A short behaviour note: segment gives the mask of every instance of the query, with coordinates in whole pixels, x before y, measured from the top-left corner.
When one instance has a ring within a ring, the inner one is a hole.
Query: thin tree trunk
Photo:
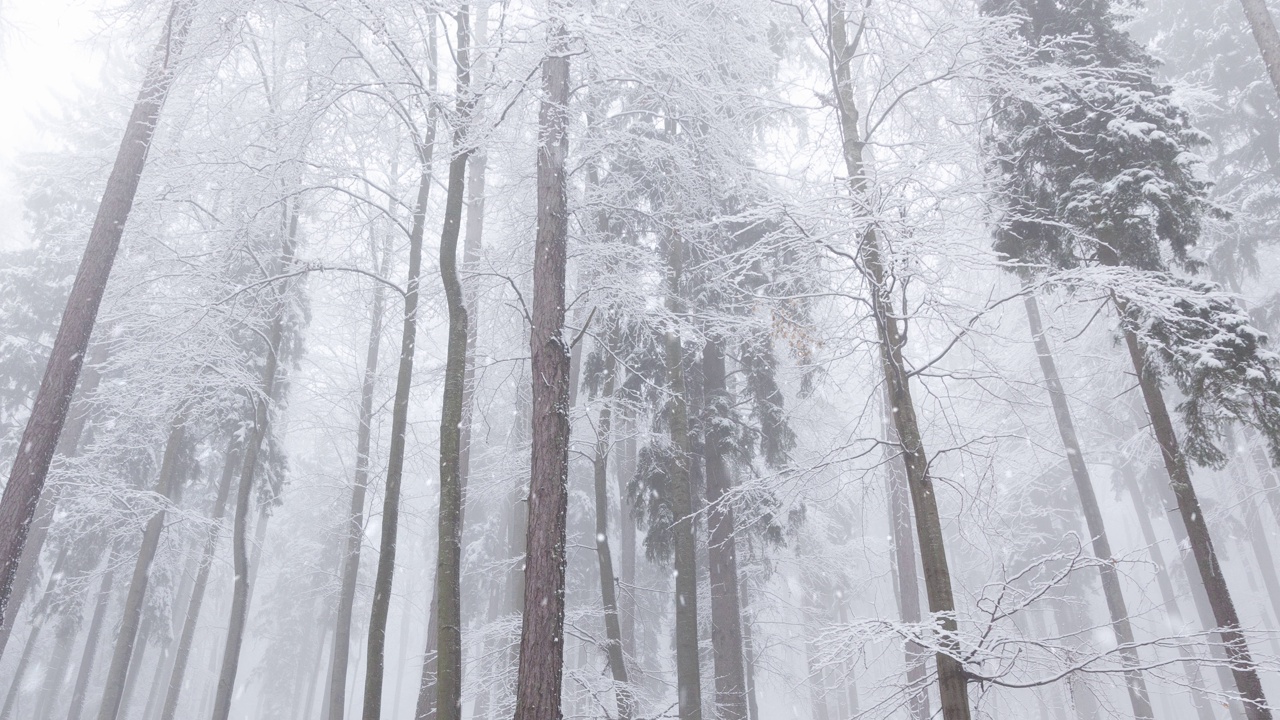
[[[256,471],[262,446],[268,432],[271,419],[271,404],[275,401],[279,369],[279,357],[284,337],[288,285],[277,289],[271,327],[267,337],[266,360],[261,378],[262,388],[260,395],[252,398],[254,409],[253,424],[246,441],[234,508],[232,536],[234,577],[230,615],[212,713],[213,720],[229,720],[248,610],[251,575],[247,543],[248,520]],[[296,206],[285,205],[285,219],[280,263],[281,269],[290,266],[294,257],[298,218]]]
[[[473,101],[470,95],[470,27],[469,6],[463,3],[455,13],[456,30],[457,117],[453,135],[453,157],[450,164],[443,229],[441,234],[439,266],[448,306],[448,342],[441,415],[439,520],[436,582],[438,649],[436,659],[436,715],[441,720],[460,720],[462,711],[461,570],[462,515],[464,494],[461,468],[463,409],[466,384],[466,360],[468,341],[468,313],[457,266],[457,247],[461,228],[468,159],[471,153],[466,123],[470,117]],[[365,720],[377,720],[367,715]]]
[[[619,607],[624,653],[633,655],[636,651],[636,618],[637,608],[635,596],[637,548],[636,528],[627,488],[636,471],[637,444],[635,434],[635,413],[633,408],[628,404],[623,406],[623,446],[617,462],[617,490],[620,500],[621,572],[620,577],[622,590],[619,602]]]
[[[58,501],[57,492],[41,493],[10,591],[10,604],[0,624],[0,656],[2,656],[37,568],[40,555],[47,537]],[[91,410],[89,402],[99,386],[102,375],[97,366],[104,362],[107,356],[107,344],[99,343],[94,346],[90,363],[85,367],[78,391],[78,400],[71,408],[71,413],[58,442],[57,455],[63,458],[76,456]]]
[[[528,503],[523,613],[514,720],[560,720],[564,627],[569,420],[569,349],[563,336],[565,320],[565,284],[567,257],[567,204],[566,171],[569,82],[568,34],[560,17],[561,3],[551,2],[547,55],[542,59],[542,86],[544,93],[539,112],[540,145],[537,155],[537,225],[533,273],[533,300],[531,337],[532,423],[531,476]]]
[[[433,576],[431,601],[429,605],[426,638],[426,647],[423,659],[422,674],[415,716],[418,720],[436,720],[438,636],[438,584]]]
[[[744,613],[742,626],[743,634],[745,677],[749,720],[760,720],[756,693],[755,668],[756,653],[754,646],[751,617],[749,610],[751,604],[748,584],[745,579],[740,582],[740,591]]]
[[[94,224],[54,342],[46,369],[0,502],[0,624],[5,616],[10,592],[31,523],[63,427],[121,237],[133,203],[160,112],[175,75],[174,66],[184,44],[191,21],[190,0],[175,0],[125,131],[123,139],[96,214]]]
[[[725,359],[717,342],[709,340],[703,348],[704,386],[710,415],[705,424],[705,453],[709,540],[708,549],[712,622],[712,641],[715,671],[717,717],[726,720],[747,720],[747,708],[744,653],[742,639],[742,619],[736,549],[736,529],[733,508],[727,503],[726,496],[732,486],[732,475],[725,458],[726,439],[722,427],[731,402],[726,386]]]
[[[331,659],[327,688],[329,696],[327,720],[343,720],[346,696],[346,681],[349,658],[351,627],[364,531],[364,510],[368,483],[374,395],[376,387],[379,354],[385,305],[385,287],[380,283],[375,285],[371,313],[371,322],[366,351],[366,362],[362,379],[357,438],[357,456],[347,526],[345,549],[341,561],[341,582],[334,626],[334,650]],[[384,246],[379,273],[385,277],[389,271],[390,249]]]
[[[7,720],[10,716],[21,690],[26,672],[39,641],[44,622],[33,622],[17,665],[3,706],[0,710],[0,720]],[[45,588],[34,614],[38,616],[44,613],[51,601],[68,554],[68,549],[64,546],[52,572],[47,580]]]
[[[1136,334],[1126,326],[1124,330],[1126,342],[1165,464],[1202,581],[1231,665],[1236,687],[1245,706],[1246,716],[1251,720],[1269,720],[1272,716],[1225,578],[1222,573],[1206,522],[1157,379],[1149,370]],[[1123,318],[1127,315],[1123,301],[1116,300]]]
[[[1150,720],[1154,716],[1144,677],[1137,668],[1141,662],[1134,643],[1134,636],[1100,508],[1076,432],[1065,392],[1042,323],[1037,299],[1029,292],[1023,299],[1040,366],[1045,379],[1056,421],[1089,532],[1095,556],[1100,560],[1099,571],[1111,622],[1125,670],[1125,678],[1132,710],[1136,720]]]
[[[36,720],[49,720],[62,697],[61,691],[65,681],[71,655],[78,633],[79,626],[78,607],[69,611],[73,614],[61,618],[55,633],[55,650],[45,674],[38,705],[32,717]]]
[[[911,510],[905,467],[895,449],[901,446],[896,428],[892,418],[892,403],[886,388],[883,421],[887,443],[893,456],[887,459],[887,490],[894,560],[894,579],[900,618],[904,623],[919,624],[922,618]],[[923,647],[913,640],[903,642],[909,692],[908,701],[909,712],[913,720],[926,720],[931,716],[926,674],[927,655]]]
[[[610,349],[605,349],[604,382],[601,396],[602,402],[597,429],[598,434],[593,462],[596,547],[607,644],[607,657],[614,684],[619,720],[632,720],[633,706],[624,658],[618,610],[616,581],[609,541],[608,518],[609,511],[607,474],[610,446],[612,442],[612,404],[614,400],[616,361]]]
[[[691,489],[691,453],[682,342],[677,328],[667,328],[665,335],[665,363],[670,395],[670,436],[675,449],[674,470],[671,477],[675,576],[675,634],[679,720],[701,720],[701,681],[699,661],[696,522]],[[682,275],[683,243],[677,233],[670,233],[668,238],[667,261],[668,284],[666,301],[668,313],[675,317],[681,310],[679,296]]]
[[[934,488],[910,390],[902,352],[905,340],[891,306],[889,280],[876,230],[870,229],[862,240],[859,255],[870,286],[872,313],[878,334],[883,371],[891,402],[891,412],[899,435],[913,508],[929,607],[941,632],[936,660],[939,691],[944,720],[969,720],[970,713],[966,672],[957,656],[959,647],[950,572]],[[863,155],[865,147],[858,128],[858,112],[853,96],[851,60],[856,48],[852,47],[847,33],[845,12],[832,0],[828,4],[833,81],[843,139],[843,152],[853,200],[860,206],[869,203],[867,181]]]
[[[1186,625],[1179,606],[1165,559],[1155,534],[1148,511],[1147,504],[1132,470],[1127,463],[1121,463],[1120,472],[1133,503],[1143,537],[1156,571],[1156,578],[1165,614],[1170,624],[1181,631]],[[1205,683],[1200,666],[1186,647],[1179,645],[1178,652],[1184,659],[1184,667],[1192,694],[1192,701],[1197,713],[1198,720],[1214,720],[1215,716],[1210,700],[1205,693]],[[1227,673],[1224,679],[1229,683],[1231,678]]]
[[[98,720],[115,720],[120,711],[143,610],[148,583],[150,566],[156,554],[167,513],[162,505],[148,522],[144,532],[124,606],[124,613],[118,631],[98,716]],[[180,480],[178,466],[181,448],[185,440],[185,412],[181,410],[173,421],[166,443],[158,479],[156,492],[168,501],[175,497]]]
[[[107,611],[110,604],[116,564],[119,550],[113,545],[112,550],[108,557],[104,576],[98,594],[88,632],[84,649],[70,703],[67,720],[80,720],[87,694],[88,687],[96,657],[98,644]]]
[[[142,620],[135,637],[141,639],[140,644],[136,639],[125,676],[125,682],[116,716],[124,718],[130,717],[130,703],[141,672],[141,667],[148,651],[148,640],[151,636],[153,623],[152,616],[146,616]]]
[[[1270,80],[1275,91],[1280,97],[1280,37],[1270,11],[1266,4],[1266,0],[1240,0],[1252,33],[1258,46]]]
[[[213,558],[220,538],[220,527],[226,512],[226,507],[235,473],[239,445],[238,434],[233,433],[224,455],[224,464],[211,516],[212,525],[203,547],[198,569],[178,643],[161,714],[161,720],[174,720],[184,683],[186,670],[211,571]]]
[[[172,675],[173,665],[169,660],[173,647],[172,638],[179,635],[182,629],[178,624],[179,620],[178,608],[189,605],[194,591],[194,584],[191,573],[184,573],[177,594],[173,599],[170,612],[167,618],[170,628],[160,648],[159,656],[156,661],[151,682],[147,687],[147,701],[142,716],[142,720],[152,720],[166,696],[166,670]],[[204,558],[198,556],[193,559],[198,563]],[[198,572],[198,565],[194,569]]]

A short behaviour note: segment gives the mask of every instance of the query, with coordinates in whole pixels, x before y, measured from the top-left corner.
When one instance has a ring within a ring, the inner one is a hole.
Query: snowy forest
[[[5,159],[0,208],[0,505],[0,720],[1267,720],[1280,713],[1280,169],[1280,0],[76,0],[107,52],[83,94],[54,108],[3,98],[35,119],[45,140]],[[8,17],[40,0],[0,1],[0,74],[32,72]]]

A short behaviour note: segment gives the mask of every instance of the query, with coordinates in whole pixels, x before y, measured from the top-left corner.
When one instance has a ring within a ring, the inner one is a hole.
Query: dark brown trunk
[[[161,713],[161,720],[174,720],[181,694],[194,637],[206,590],[214,556],[220,536],[220,526],[226,512],[226,507],[237,466],[236,461],[239,451],[238,435],[233,432],[223,459],[224,464],[211,516],[212,526],[203,546],[195,581],[180,635]]]
[[[564,647],[563,634],[564,623],[569,422],[569,348],[564,337],[567,251],[567,203],[566,170],[569,81],[568,35],[559,14],[560,4],[552,2],[547,54],[542,61],[542,97],[539,113],[539,146],[537,154],[537,225],[533,272],[533,299],[531,337],[532,430],[531,475],[528,498],[523,613],[517,680],[515,720],[559,720]]]
[[[175,0],[138,96],[95,217],[95,221],[54,342],[46,369],[0,502],[0,624],[5,616],[9,594],[53,455],[58,444],[112,266],[135,197],[160,112],[174,77],[174,66],[184,44],[191,21],[190,0]]]
[[[909,379],[902,356],[904,338],[891,305],[889,278],[881,252],[879,235],[873,228],[863,237],[859,251],[864,273],[869,283],[872,317],[876,325],[883,371],[891,405],[891,411],[901,443],[922,563],[929,609],[936,619],[940,634],[936,660],[939,692],[944,720],[969,720],[971,713],[968,697],[967,676],[958,657],[959,647],[950,572],[934,486],[909,386]],[[858,130],[858,112],[853,95],[851,53],[844,12],[833,0],[828,3],[832,76],[842,134],[844,156],[853,202],[861,207],[869,203],[867,183],[863,154],[865,147]]]
[[[917,624],[921,622],[920,592],[912,525],[911,508],[904,466],[896,449],[901,446],[891,412],[892,403],[886,391],[883,423],[888,447],[892,457],[887,458],[887,490],[894,560],[894,575],[896,594],[900,617],[904,623]],[[907,674],[909,712],[913,720],[926,720],[931,716],[926,674],[927,653],[918,643],[908,640],[903,644]]]
[[[334,624],[334,652],[331,657],[328,685],[329,702],[327,720],[343,720],[346,701],[346,680],[348,667],[352,617],[360,564],[360,558],[364,532],[364,511],[369,475],[369,458],[372,429],[373,405],[385,306],[385,287],[378,283],[374,289],[365,365],[362,380],[357,436],[357,452],[344,552],[340,564],[341,570],[339,595]],[[389,272],[390,258],[388,243],[384,243],[380,264],[380,274],[385,277]]]
[[[148,583],[150,566],[156,554],[167,513],[163,507],[152,516],[145,528],[126,599],[106,680],[103,699],[98,712],[98,720],[115,720],[120,711],[143,610]],[[155,492],[170,501],[176,494],[179,481],[178,460],[185,437],[185,413],[180,412],[178,417],[174,420],[167,439]]]
[[[612,441],[612,420],[615,384],[616,364],[613,353],[605,349],[604,381],[593,465],[596,548],[605,624],[608,663],[614,682],[619,720],[632,720],[633,705],[624,658],[618,610],[616,581],[609,541],[608,518],[609,511],[607,473],[609,454]]]
[[[721,410],[732,406],[726,386],[725,359],[717,342],[708,340],[703,349],[704,386],[710,415],[707,419],[704,446],[706,472],[707,522],[709,535],[708,554],[712,624],[712,643],[715,671],[716,717],[726,720],[746,720],[748,712],[746,694],[745,667],[742,637],[742,618],[737,561],[735,516],[726,496],[733,486],[731,471],[725,458],[727,441],[723,429]]]
[[[1042,324],[1038,303],[1034,295],[1029,292],[1024,299],[1029,325],[1061,438],[1078,495],[1095,556],[1100,560],[1099,571],[1111,623],[1126,671],[1125,676],[1132,711],[1136,720],[1149,720],[1154,717],[1144,677],[1137,668],[1141,663],[1134,642],[1134,637],[1114,560],[1112,556],[1100,508],[1076,432],[1068,401]]]
[[[71,697],[67,720],[80,720],[87,694],[88,687],[96,657],[98,644],[107,611],[109,607],[113,586],[114,570],[118,555],[117,549],[113,546],[112,551],[108,556],[103,578],[97,597],[74,687]]]
[[[1143,351],[1135,333],[1126,327],[1125,338],[1157,441],[1170,479],[1171,485],[1205,591],[1229,659],[1236,687],[1245,706],[1246,716],[1251,720],[1268,720],[1272,717],[1263,689],[1224,576],[1195,490],[1157,379],[1148,370]],[[1123,318],[1126,314],[1123,302],[1117,301]]]

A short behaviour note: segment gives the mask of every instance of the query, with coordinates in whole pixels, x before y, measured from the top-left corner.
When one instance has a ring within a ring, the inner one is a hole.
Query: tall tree
[[[436,714],[440,720],[460,720],[462,713],[462,678],[461,551],[464,492],[462,470],[462,429],[466,388],[466,359],[469,340],[467,304],[458,270],[458,247],[465,196],[467,163],[473,149],[467,127],[474,101],[471,94],[470,17],[468,4],[463,3],[454,15],[457,30],[455,55],[457,104],[443,228],[441,233],[439,266],[448,306],[448,341],[442,404],[440,452],[440,488],[436,590],[438,598],[436,624],[438,633]]]
[[[1240,0],[1253,35],[1258,46],[1270,80],[1276,94],[1280,97],[1280,34],[1277,30],[1274,19],[1265,0]]]
[[[969,720],[971,713],[968,696],[968,678],[960,658],[952,580],[929,461],[910,388],[903,352],[905,337],[892,305],[893,279],[876,227],[870,226],[860,241],[859,256],[869,287],[871,311],[878,338],[881,367],[906,473],[924,574],[926,597],[939,631],[936,661],[939,693],[943,720]],[[872,208],[871,190],[855,95],[853,68],[862,28],[851,35],[848,30],[848,12],[842,0],[828,1],[828,35],[832,83],[852,201],[857,209],[868,213]]]
[[[162,507],[150,517],[145,529],[125,602],[123,618],[117,635],[98,716],[99,720],[116,720],[124,698],[128,672],[132,661],[147,590],[151,566],[159,546],[160,536],[165,524],[166,508]],[[179,464],[186,432],[186,411],[179,411],[173,422],[166,441],[155,491],[167,501],[172,501],[177,491],[181,472]]]
[[[192,21],[193,0],[176,0],[171,7],[125,131],[68,302],[7,483],[0,501],[0,625],[4,622],[9,594],[47,473],[60,438],[114,260],[134,200],[163,104],[173,83],[177,64]]]
[[[1125,676],[1132,712],[1137,720],[1146,720],[1154,717],[1144,676],[1138,668],[1141,663],[1134,641],[1134,635],[1099,504],[1077,434],[1065,391],[1041,319],[1038,301],[1032,292],[1027,293],[1024,304],[1038,359],[1050,397],[1051,404],[1096,557],[1103,561],[1098,567],[1112,627],[1126,670]]]
[[[364,510],[368,485],[374,397],[385,307],[385,286],[376,284],[370,315],[370,324],[361,389],[357,436],[357,453],[345,542],[340,565],[340,586],[335,618],[334,645],[328,678],[329,712],[327,720],[342,720],[346,703],[346,687],[352,618],[364,535]],[[385,278],[390,266],[390,248],[384,242],[379,274]]]
[[[1151,56],[1118,27],[1111,3],[1025,3],[1020,0],[990,0],[984,11],[1021,20],[1016,30],[1028,54],[1012,72],[1011,93],[998,103],[991,149],[1005,213],[997,232],[996,250],[1026,268],[1046,268],[1072,274],[1109,292],[1117,309],[1122,332],[1202,582],[1248,718],[1258,720],[1272,717],[1190,474],[1188,458],[1209,465],[1223,465],[1225,457],[1216,445],[1226,418],[1256,421],[1276,448],[1275,363],[1259,352],[1264,341],[1234,302],[1209,283],[1182,278],[1167,270],[1169,256],[1187,272],[1200,268],[1187,252],[1200,239],[1205,215],[1212,212],[1194,150],[1206,142],[1172,98],[1172,90],[1154,81]],[[1163,395],[1162,376],[1171,377],[1188,397],[1180,406],[1186,431],[1180,442]],[[1054,78],[1026,85],[1028,78]]]
[[[566,172],[569,83],[569,37],[561,13],[565,10],[563,2],[551,3],[546,52],[541,67],[543,97],[540,104],[537,162],[537,223],[533,275],[534,288],[531,327],[532,430],[531,473],[528,502],[522,626],[517,680],[515,720],[558,720],[561,716],[561,687],[564,646],[566,535],[568,497],[569,397],[570,350],[564,337],[568,218]]]

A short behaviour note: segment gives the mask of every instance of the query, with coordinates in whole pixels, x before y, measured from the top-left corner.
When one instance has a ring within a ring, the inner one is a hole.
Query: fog
[[[1267,719],[1280,693],[1280,286],[1280,38],[1267,0],[647,0],[288,0],[0,0],[0,466],[8,470],[0,505],[0,720],[493,720]]]

